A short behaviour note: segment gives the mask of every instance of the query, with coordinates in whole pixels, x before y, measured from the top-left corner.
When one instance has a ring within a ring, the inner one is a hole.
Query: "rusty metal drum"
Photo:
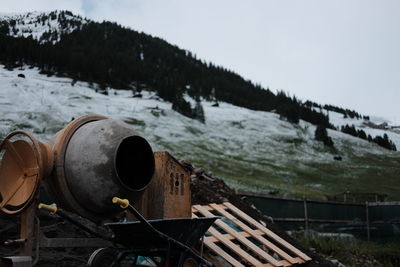
[[[113,217],[121,210],[115,205],[110,201],[114,196],[118,196],[129,199],[133,203],[138,199],[152,178],[155,167],[154,157],[152,149],[148,142],[125,123],[96,115],[89,115],[74,120],[55,136],[51,142],[55,155],[55,165],[52,175],[46,181],[55,201],[64,208],[94,221],[99,221]]]

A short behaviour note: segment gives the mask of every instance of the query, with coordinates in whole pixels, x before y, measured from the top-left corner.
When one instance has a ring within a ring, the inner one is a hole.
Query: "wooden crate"
[[[226,202],[222,204],[196,205],[192,205],[192,217],[208,217],[221,216],[225,218],[216,220],[213,226],[209,228],[208,232],[210,235],[204,237],[204,245],[221,257],[234,266],[289,266],[299,264],[311,260],[311,258],[302,252],[270,230],[252,218],[230,203]]]
[[[167,152],[154,152],[155,162],[155,173],[152,180],[143,195],[134,206],[139,210],[146,219],[186,218],[191,218],[191,201],[190,178],[191,173],[182,167],[182,165],[172,156]]]

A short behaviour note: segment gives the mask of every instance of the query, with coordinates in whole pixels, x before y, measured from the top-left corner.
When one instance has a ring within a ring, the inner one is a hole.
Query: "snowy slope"
[[[361,119],[353,118],[353,119],[348,117],[344,118],[343,114],[323,109],[322,112],[329,115],[330,122],[339,129],[341,126],[350,125],[348,126],[354,125],[356,129],[361,129],[365,131],[367,135],[371,135],[374,139],[375,136],[382,136],[386,133],[391,141],[392,140],[398,149],[400,151],[400,128],[395,127],[400,125],[394,123],[389,120],[383,118],[377,117],[372,116],[369,121]],[[386,129],[378,129],[379,125],[383,124],[387,124]],[[376,125],[377,128],[374,128],[370,125]]]
[[[364,192],[380,192],[395,196],[400,192],[400,185],[395,185],[390,188],[379,188],[384,178],[390,185],[397,179],[400,168],[400,152],[391,152],[372,143],[335,131],[329,130],[329,135],[334,139],[336,150],[327,149],[321,143],[314,140],[315,126],[302,121],[297,126],[279,119],[278,115],[270,112],[254,111],[220,102],[220,107],[212,107],[212,103],[202,101],[206,118],[206,124],[184,117],[171,109],[171,103],[159,100],[152,92],[144,92],[144,98],[132,98],[132,92],[128,90],[109,90],[109,96],[97,93],[87,83],[79,82],[72,85],[72,80],[68,78],[47,77],[39,74],[37,69],[28,69],[9,71],[0,66],[0,138],[15,129],[22,129],[33,133],[38,139],[47,140],[72,119],[86,114],[95,113],[122,120],[131,125],[140,134],[149,140],[155,151],[168,150],[174,155],[192,162],[213,172],[224,179],[234,187],[248,190],[267,191],[274,190],[287,195],[322,197],[326,194],[340,193],[346,190],[356,191],[360,189],[360,183],[365,183]],[[337,154],[343,156],[343,161],[334,161],[333,156]],[[16,77],[22,72],[27,78]]]
[[[61,35],[70,33],[76,29],[82,27],[84,24],[89,22],[89,20],[73,14],[67,11],[54,11],[52,12],[38,12],[16,13],[0,13],[0,21],[6,21],[9,25],[9,35],[15,37],[24,37],[26,38],[30,36],[41,43],[50,41],[54,43],[59,41]]]

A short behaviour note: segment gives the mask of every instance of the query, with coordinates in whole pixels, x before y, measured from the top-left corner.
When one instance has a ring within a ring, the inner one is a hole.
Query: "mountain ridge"
[[[42,44],[48,42],[55,43],[60,41],[60,36],[64,34],[68,34],[85,24],[91,21],[76,15],[68,11],[55,11],[47,12],[39,12],[39,11],[19,13],[0,13],[0,21],[7,22],[8,24],[8,35],[12,37],[18,37],[31,38]],[[6,32],[5,26],[0,24],[0,27],[3,26],[2,31]]]
[[[319,124],[325,127],[332,128],[328,118],[324,115],[309,108],[295,97],[290,97],[282,91],[275,94],[268,89],[254,83],[227,69],[198,59],[190,52],[168,43],[162,39],[132,30],[110,22],[101,22],[86,21],[67,34],[57,34],[46,30],[47,37],[53,35],[51,43],[20,38],[14,38],[3,32],[3,39],[1,44],[0,61],[10,67],[17,67],[22,64],[30,64],[38,67],[48,74],[56,74],[99,84],[102,90],[107,87],[122,88],[129,88],[140,91],[139,83],[156,90],[160,97],[173,103],[183,114],[190,113],[190,104],[184,100],[183,94],[187,93],[195,99],[201,97],[218,101],[223,101],[236,105],[256,110],[275,111],[293,122],[297,122],[300,118],[315,124]],[[50,20],[52,16],[57,17],[57,12],[41,16],[42,23],[46,24],[45,19]]]

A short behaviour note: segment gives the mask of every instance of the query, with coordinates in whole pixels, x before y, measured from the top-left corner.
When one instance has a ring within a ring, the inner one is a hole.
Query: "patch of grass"
[[[153,116],[158,117],[162,116],[166,116],[165,112],[164,110],[157,107],[153,108],[150,108],[150,112]]]
[[[194,135],[199,135],[203,134],[203,132],[197,128],[192,126],[185,126],[186,131],[187,131]]]
[[[235,127],[239,129],[243,129],[245,128],[242,123],[242,121],[232,121],[230,122],[231,126]]]
[[[17,123],[19,124],[15,124],[15,128],[18,129],[29,129],[33,128],[33,126],[27,123]]]
[[[323,255],[328,258],[336,259],[347,266],[351,267],[354,266],[378,266],[391,267],[400,266],[400,241],[398,240],[389,241],[384,243],[373,242],[369,242],[362,240],[350,238],[332,237],[323,237],[319,236],[315,233],[306,232],[300,231],[293,236],[305,246],[314,250],[319,254]]]
[[[153,139],[153,141],[163,149],[170,151],[174,156],[182,158],[197,166],[213,172],[216,176],[223,179],[233,188],[257,192],[278,190],[280,195],[325,200],[327,195],[334,195],[348,191],[356,193],[375,193],[388,195],[388,201],[398,201],[400,197],[400,158],[399,153],[383,153],[367,144],[350,142],[346,139],[337,142],[337,151],[332,150],[303,136],[308,132],[299,126],[296,136],[275,136],[257,139],[236,138],[229,135],[224,136],[218,135],[209,137],[203,136],[207,129],[187,124],[186,129],[189,137],[174,135],[176,141],[170,141],[166,138],[162,140]],[[334,155],[339,155],[344,158],[340,161],[334,160]]]
[[[291,159],[289,151],[287,162],[254,156],[239,151],[237,155],[227,155],[211,142],[196,142],[191,143],[181,142],[178,147],[174,147],[172,152],[186,159],[196,165],[211,171],[217,176],[224,179],[231,185],[237,188],[257,192],[263,190],[279,190],[281,194],[297,197],[303,197],[325,200],[327,195],[334,195],[346,191],[355,192],[387,194],[389,200],[400,200],[400,183],[398,183],[400,167],[400,159],[393,156],[372,154],[358,155],[345,155],[342,161],[335,161],[332,156],[331,160],[323,161],[296,159]],[[321,187],[315,187],[314,184],[321,184]]]
[[[306,141],[302,138],[297,137],[282,137],[284,138],[279,138],[279,141],[295,145],[296,147],[304,143]]]
[[[142,126],[142,127],[146,126],[146,124],[143,120],[139,120],[134,118],[127,118],[123,120],[126,123],[132,125]]]

